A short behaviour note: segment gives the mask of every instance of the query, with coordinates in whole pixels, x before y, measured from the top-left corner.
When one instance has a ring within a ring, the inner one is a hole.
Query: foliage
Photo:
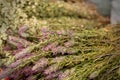
[[[1,61],[0,65],[3,71],[0,74],[0,79],[7,77],[11,80],[94,80],[120,80],[120,50],[119,52],[120,46],[120,32],[119,34],[120,29],[119,25],[111,25],[107,23],[107,19],[99,15],[92,7],[88,6],[86,2],[79,0],[80,2],[76,3],[72,3],[61,0],[62,1],[56,0],[18,0],[1,0],[0,3],[0,41],[0,61]]]

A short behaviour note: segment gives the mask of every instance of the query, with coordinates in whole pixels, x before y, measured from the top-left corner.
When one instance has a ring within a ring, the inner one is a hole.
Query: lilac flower
[[[68,76],[68,73],[61,73],[60,75],[59,73],[58,79],[61,80],[62,80]]]
[[[15,51],[11,54],[14,54],[16,58],[15,59],[17,60],[29,57],[33,55],[32,53],[28,53],[22,54],[18,56],[18,54],[23,50],[18,50],[16,51]],[[19,57],[16,57],[17,56]]]
[[[42,50],[45,51],[49,51],[51,48],[52,47],[50,43],[49,45],[43,47]]]
[[[45,79],[46,80],[53,80],[53,78],[55,78],[59,76],[59,74],[63,73],[60,71],[57,72],[53,73],[46,76]]]
[[[30,42],[24,39],[18,37],[10,36],[9,36],[7,41],[9,41],[7,42],[17,47],[18,48],[22,48],[27,46],[31,44]]]
[[[40,58],[42,59],[38,60],[32,68],[33,71],[37,70],[39,67],[41,69],[45,67],[45,65],[46,67],[48,63],[48,59],[46,58]]]
[[[21,57],[15,60],[16,61],[8,65],[8,68],[14,68],[18,66],[24,61],[25,61],[29,58],[35,55],[32,54],[29,54],[23,57]]]
[[[45,33],[49,31],[50,30],[46,27],[42,27],[41,30],[42,33]]]
[[[59,65],[58,64],[54,64],[48,67],[48,68],[44,70],[43,74],[47,75],[52,73],[55,72],[60,69]]]
[[[74,73],[75,69],[74,68],[70,68],[72,69],[69,69],[65,71],[60,74],[59,74],[58,78],[59,80],[63,80],[69,76],[70,75]]]
[[[76,53],[77,50],[67,50],[67,54],[72,54]]]
[[[43,41],[47,39],[49,39],[49,35],[54,34],[54,32],[50,31],[47,27],[43,27],[42,29],[41,27],[41,33],[42,35],[40,39],[39,40],[39,41]]]
[[[24,72],[26,76],[30,75],[34,73],[34,70],[33,72],[30,66],[25,66],[22,71],[23,74]]]
[[[58,78],[60,79],[58,80],[63,80],[65,78],[69,76],[69,72],[67,71],[63,72],[62,74],[60,74]]]
[[[32,53],[31,52],[35,47],[36,46],[31,46],[29,47],[28,47],[24,49],[23,49],[15,55],[15,58],[18,59],[27,55],[28,54]]]
[[[59,46],[55,48],[52,48],[52,52],[54,56],[55,55],[62,53],[60,54],[65,54],[66,52],[66,48],[62,46]]]
[[[28,28],[27,26],[21,26],[18,31],[18,34],[22,37],[26,37],[28,35],[24,33]]]
[[[74,42],[73,41],[69,41],[65,43],[64,42],[65,47],[70,47],[74,45]]]
[[[56,56],[58,49],[56,48],[52,48],[52,50],[51,50],[54,56],[55,54]]]
[[[34,71],[31,70],[31,66],[25,66],[24,68],[18,69],[13,72],[9,77],[11,78],[9,79],[15,80],[19,80],[17,79],[21,80],[22,77],[22,80],[25,80],[27,77],[32,75],[33,73],[34,75]]]
[[[43,47],[42,49],[43,51],[47,51],[51,50],[57,46],[57,43],[50,43],[52,44],[48,44],[48,45]]]
[[[64,57],[55,57],[52,61],[52,63],[55,63],[58,62],[56,63],[61,62],[66,58]]]
[[[16,43],[16,39],[15,41],[13,37],[9,37],[7,41],[9,43],[17,47],[18,48],[22,48],[23,46],[21,43],[17,42]]]
[[[22,49],[19,49],[15,50],[11,53],[14,55],[20,52],[21,50],[22,52]]]
[[[36,77],[32,76],[28,76],[30,77],[26,78],[26,80],[37,80]]]
[[[65,54],[67,49],[64,47],[60,46],[56,47],[59,49],[57,50],[63,54]]]
[[[0,74],[0,80],[4,78],[9,76],[9,75],[14,71],[10,68],[5,70],[1,73]]]
[[[10,46],[6,45],[5,45],[3,49],[6,51],[7,51],[11,50]]]
[[[41,27],[41,32],[43,37],[45,37],[49,35],[50,33],[49,34],[49,29],[45,27],[43,27],[42,29]]]
[[[18,60],[14,62],[7,66],[10,68],[14,68],[21,64],[22,60]]]

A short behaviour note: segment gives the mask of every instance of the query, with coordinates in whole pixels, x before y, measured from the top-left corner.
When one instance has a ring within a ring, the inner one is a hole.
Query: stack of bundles
[[[51,0],[47,1],[47,0],[2,0],[0,3],[0,41],[0,66],[1,70],[0,75],[0,79],[6,78],[10,80],[119,80],[120,78],[120,32],[120,28],[118,24],[113,26],[102,22],[106,22],[106,18],[101,17],[94,9],[86,5],[84,1],[80,1],[80,3],[70,3],[58,0],[57,1]]]

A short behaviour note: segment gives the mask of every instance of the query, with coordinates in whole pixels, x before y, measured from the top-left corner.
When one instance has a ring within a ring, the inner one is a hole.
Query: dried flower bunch
[[[120,80],[120,50],[120,25],[111,25],[107,23],[108,19],[101,16],[96,12],[96,10],[88,6],[84,0],[77,0],[77,3],[73,2],[76,0],[1,0],[0,3],[0,60],[0,79],[5,78],[9,80]]]

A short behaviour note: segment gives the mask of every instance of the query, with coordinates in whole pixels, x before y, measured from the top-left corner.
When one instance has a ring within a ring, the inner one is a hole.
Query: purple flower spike
[[[26,34],[24,32],[29,28],[26,26],[21,26],[18,31],[18,34],[22,37],[26,37]]]
[[[27,77],[32,75],[33,74],[35,73],[31,70],[31,66],[26,66],[20,69],[17,69],[9,76],[10,80],[18,80],[19,77],[20,78],[22,77],[22,79],[20,79],[19,80],[26,80]]]
[[[54,64],[48,67],[48,68],[44,70],[43,74],[48,75],[52,73],[57,71],[58,69],[59,71],[59,65],[58,64]]]
[[[41,32],[43,36],[45,36],[49,35],[49,29],[45,27],[43,27],[42,29],[41,27]]]
[[[26,80],[37,80],[36,77],[32,76],[28,76],[30,77],[26,78]]]
[[[6,51],[7,51],[11,50],[10,46],[6,45],[5,45],[3,49]]]
[[[19,49],[15,50],[11,53],[14,55],[20,52],[21,50],[22,52],[22,49]]]
[[[58,53],[65,54],[66,52],[66,48],[62,46],[57,46],[59,47],[52,48],[52,52],[54,56],[55,55],[60,54]]]
[[[69,75],[74,74],[72,73],[76,70],[73,68],[71,69],[69,69],[65,71],[60,74],[59,73],[58,80],[63,80],[69,76]]]
[[[44,51],[48,51],[53,49],[56,48],[57,44],[58,43],[50,43],[52,44],[48,44],[48,45],[43,47],[42,50]]]
[[[33,46],[29,46],[31,47],[28,47],[24,49],[23,49],[19,52],[16,54],[15,53],[15,58],[18,59],[23,57],[31,53],[31,51],[36,47]]]
[[[53,78],[55,78],[59,76],[59,74],[63,73],[60,71],[57,72],[53,73],[46,76],[45,79],[46,80],[53,80]]]
[[[42,59],[38,60],[32,68],[33,71],[36,71],[39,67],[41,69],[45,67],[45,65],[46,67],[48,63],[48,59],[44,58],[40,58]]]
[[[14,68],[18,66],[22,61],[20,60],[15,61],[17,62],[12,63],[7,67],[11,68]]]
[[[58,51],[57,52],[57,48],[52,48],[52,50],[51,50],[54,56],[55,55],[56,55]]]
[[[61,62],[66,58],[62,56],[63,57],[57,57],[52,60],[53,64],[54,63],[58,62],[56,63]]]
[[[10,68],[5,70],[1,73],[0,74],[0,80],[4,78],[9,76],[9,75],[14,71]]]
[[[41,28],[41,32],[45,33],[49,31],[49,30],[46,26]]]
[[[7,41],[9,41],[7,42],[17,47],[18,48],[22,48],[27,46],[31,44],[30,42],[24,39],[18,37],[10,36],[9,36]]]
[[[64,42],[65,47],[70,47],[74,45],[74,42],[73,41],[69,41],[65,43]]]

